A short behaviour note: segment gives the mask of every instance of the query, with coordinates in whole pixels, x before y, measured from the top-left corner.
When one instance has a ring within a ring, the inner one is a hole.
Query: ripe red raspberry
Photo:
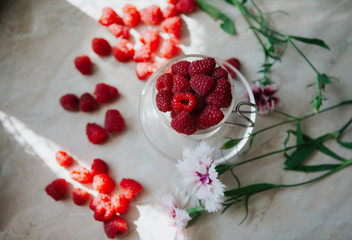
[[[177,0],[167,0],[168,5],[169,4],[173,4],[174,5],[179,1]]]
[[[162,13],[160,7],[156,5],[152,5],[148,7],[141,10],[140,15],[141,21],[147,24],[154,25],[159,25],[162,20]]]
[[[92,200],[90,204],[90,207],[93,211],[94,209],[94,216],[95,220],[100,221],[105,221],[113,217],[115,214],[114,208],[111,203],[111,199],[110,195],[106,194],[100,194]]]
[[[170,92],[165,91],[161,90],[163,91],[159,91],[156,96],[156,105],[159,110],[159,111],[163,112],[167,112],[172,110],[171,102],[172,98],[172,94],[170,94]]]
[[[123,39],[127,39],[129,38],[129,34],[130,28],[126,26],[123,26],[115,23],[110,25],[109,24],[108,30],[116,37],[121,37]]]
[[[230,58],[225,61],[234,67],[239,71],[240,71],[241,66],[240,61],[236,58]],[[225,65],[226,68],[230,74],[233,79],[236,78],[236,73],[229,67]]]
[[[162,14],[164,19],[170,18],[178,15],[178,12],[176,6],[173,4],[168,4],[165,9],[162,10]]]
[[[127,212],[129,205],[129,200],[122,194],[117,194],[119,195],[114,195],[111,199],[111,203],[114,208],[115,212],[121,215]]]
[[[228,77],[228,72],[226,70],[219,66],[220,67],[216,67],[211,73],[210,76],[214,78],[215,79],[223,78],[227,79]]]
[[[45,189],[46,193],[50,196],[56,201],[60,200],[66,197],[67,189],[68,188],[66,180],[60,178],[55,180],[48,185],[47,185]]]
[[[175,75],[177,74],[182,76],[186,78],[188,78],[190,77],[188,71],[188,69],[191,63],[189,61],[183,60],[177,62],[171,66],[172,73]]]
[[[123,13],[122,17],[123,21],[126,26],[132,27],[137,26],[140,20],[140,14],[136,7],[134,5],[130,4],[125,4],[122,10]]]
[[[109,7],[104,7],[102,11],[102,16],[98,19],[99,23],[105,26],[108,26],[114,23],[116,23],[122,25],[123,25],[123,21],[121,17],[111,8]]]
[[[170,117],[172,118],[176,117],[178,113],[172,109],[170,113]]]
[[[93,176],[91,172],[87,169],[85,167],[79,166],[74,166],[70,171],[70,175],[72,179],[80,183],[85,184],[92,183],[93,181]]]
[[[211,90],[205,99],[206,103],[206,104],[215,106],[219,108],[226,108],[230,106],[232,101],[232,96],[231,91],[224,92],[220,91],[215,91],[215,89],[213,90]]]
[[[108,172],[108,166],[105,161],[104,161],[100,159],[95,159],[94,158],[93,163],[91,166],[91,172],[93,176],[97,175],[98,174],[103,174],[101,173],[107,174]]]
[[[79,100],[79,107],[82,112],[91,112],[99,108],[99,105],[97,101],[92,95],[88,93],[83,93]]]
[[[177,7],[178,12],[183,13],[187,13],[195,11],[197,6],[195,1],[193,0],[178,0],[176,4],[176,9]]]
[[[111,54],[112,49],[110,45],[107,40],[106,40],[102,38],[94,38],[92,41],[92,48],[95,53],[100,56],[107,56]]]
[[[151,63],[143,62],[139,62],[141,63],[137,63],[136,68],[136,74],[139,79],[145,81],[143,80],[147,80],[154,71],[153,65]]]
[[[126,62],[132,59],[134,55],[135,49],[134,51],[134,47],[132,43],[125,39],[121,39],[121,40],[117,42],[115,46],[113,48],[113,52],[114,56],[118,61],[122,62]]]
[[[177,112],[185,111],[192,112],[196,105],[196,100],[195,96],[191,93],[187,93],[179,92],[174,95],[171,102],[172,106],[173,109]]]
[[[108,238],[113,239],[115,239],[117,235],[120,235],[126,233],[128,228],[127,225],[126,221],[122,218],[120,216],[114,215],[112,218],[107,221],[104,222],[104,230]]]
[[[195,75],[191,77],[190,81],[190,85],[195,92],[200,95],[205,96],[213,86],[215,82],[213,78],[209,76],[200,74],[199,75]]]
[[[169,59],[175,56],[179,53],[180,49],[177,43],[174,39],[168,39],[164,40],[160,48],[159,56],[163,58],[167,58]]]
[[[196,105],[194,109],[195,111],[199,111],[203,109],[206,104],[205,99],[206,98],[200,95],[195,93],[194,95],[196,99]]]
[[[92,70],[92,63],[89,57],[85,55],[81,56],[79,56],[75,58],[74,62],[76,69],[80,71],[83,75],[87,75],[91,74]]]
[[[98,103],[104,103],[109,102],[114,100],[119,96],[119,92],[117,88],[114,87],[103,83],[100,83],[96,85],[94,93],[96,95],[96,99]]]
[[[176,16],[174,17],[168,18],[164,20],[161,24],[162,29],[168,34],[169,34],[170,37],[179,39],[181,36],[182,23],[182,19],[178,16]]]
[[[60,103],[63,108],[67,111],[74,112],[79,110],[79,100],[77,96],[73,94],[66,94],[60,98]]]
[[[120,181],[120,186],[127,200],[133,200],[143,189],[142,185],[138,182],[136,180],[130,179],[122,179],[121,183]]]
[[[63,151],[58,151],[56,154],[56,160],[59,165],[63,167],[69,167],[72,163],[75,160],[72,157],[65,152]]]
[[[199,114],[197,118],[197,124],[199,128],[204,128],[202,129],[208,128],[217,124],[224,118],[224,115],[222,111],[216,107],[211,105],[208,105],[204,107],[204,108]]]
[[[88,123],[86,127],[86,134],[88,138],[89,141],[94,144],[100,144],[105,143],[108,137],[106,130],[97,124],[93,123]]]
[[[172,118],[171,125],[171,127],[177,131],[177,132],[182,133],[187,135],[191,135],[197,130],[197,126],[196,119],[190,112],[186,111],[182,111]]]
[[[93,188],[100,193],[105,193],[107,194],[113,191],[115,187],[115,183],[113,179],[111,178],[106,174],[98,174],[94,176],[93,181]]]
[[[125,127],[125,121],[121,114],[118,110],[112,109],[111,109],[106,112],[105,117],[104,125],[105,129],[109,132],[121,132]]]
[[[135,54],[133,58],[135,62],[147,62],[151,60],[151,51],[149,47],[145,45],[142,45],[141,48],[135,51]]]
[[[191,92],[191,88],[189,80],[185,78],[180,75],[174,75],[173,78],[173,86],[172,91],[174,94],[178,92]]]
[[[157,48],[159,44],[160,40],[159,30],[154,28],[153,28],[143,31],[140,35],[140,40],[142,43],[150,48],[151,52],[154,52]]]
[[[98,205],[103,202],[108,203],[112,202],[111,201],[111,198],[109,194],[99,194],[91,200],[89,207],[91,210],[95,211],[95,210],[97,206]]]
[[[77,205],[84,205],[88,200],[90,196],[90,195],[86,190],[79,188],[75,188],[73,191],[73,196],[72,194],[73,202]]]
[[[189,74],[192,76],[199,74],[202,74],[207,75],[211,73],[215,67],[216,66],[216,62],[214,58],[211,58],[209,57],[201,60],[197,60],[192,62],[189,67]]]
[[[169,73],[164,73],[158,78],[156,83],[156,87],[158,91],[165,91],[171,93],[173,85],[173,75]]]

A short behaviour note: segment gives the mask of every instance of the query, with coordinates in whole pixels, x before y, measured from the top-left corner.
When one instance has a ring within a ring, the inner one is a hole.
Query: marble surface
[[[89,166],[94,158],[104,159],[110,165],[110,174],[118,181],[124,178],[134,178],[143,183],[145,190],[131,205],[129,213],[125,216],[131,230],[120,239],[140,239],[133,223],[138,217],[137,205],[148,204],[162,194],[182,185],[174,163],[158,154],[143,135],[138,116],[139,97],[145,83],[137,79],[134,72],[135,63],[121,64],[112,57],[101,58],[94,54],[89,46],[93,37],[104,37],[113,44],[116,40],[106,29],[98,24],[96,20],[104,6],[111,6],[119,10],[127,2],[135,3],[139,8],[155,3],[164,6],[164,1],[90,0],[17,0],[0,2],[0,171],[0,239],[106,239],[101,223],[93,219],[91,210],[86,206],[78,207],[69,199],[56,203],[44,191],[45,186],[57,177],[68,177],[67,171],[57,166],[54,156],[57,150],[62,149],[71,154],[82,166]],[[224,213],[207,214],[188,230],[190,239],[198,240],[229,239],[352,239],[352,199],[350,188],[352,181],[351,169],[347,168],[320,182],[298,188],[266,192],[251,198],[248,220],[239,226],[245,212],[243,207],[236,207]],[[271,17],[276,28],[290,34],[323,38],[333,50],[329,51],[316,47],[299,44],[319,70],[338,78],[325,90],[329,100],[324,103],[324,108],[352,97],[352,57],[352,2],[348,0],[302,0],[292,1],[273,0],[257,2],[267,11],[284,10],[290,15],[278,14]],[[259,46],[237,10],[220,1],[215,3],[236,22],[238,36],[228,36],[202,11],[182,16],[186,27],[183,33],[183,53],[207,54],[224,59],[235,56],[243,62],[243,73],[247,79],[255,80],[263,57]],[[272,78],[279,87],[278,95],[282,100],[281,110],[298,116],[310,113],[312,109],[309,103],[314,94],[314,88],[307,89],[306,85],[314,81],[314,73],[290,47],[280,63],[274,68]],[[244,185],[261,182],[282,183],[293,183],[310,179],[312,175],[287,172],[283,170],[283,156],[274,156],[239,168],[236,172]],[[117,86],[122,96],[115,102],[103,106],[97,111],[91,114],[65,112],[59,105],[59,98],[68,91],[79,95],[85,92],[93,92],[95,84],[102,82]],[[85,136],[85,126],[89,121],[102,124],[106,110],[112,108],[118,108],[128,122],[126,132],[112,136],[103,146],[89,144]],[[318,136],[327,131],[334,131],[351,117],[351,108],[345,107],[304,122],[303,129],[312,136]],[[262,135],[254,144],[254,150],[246,156],[251,157],[280,148],[287,131],[286,126]],[[83,54],[89,55],[95,65],[94,74],[88,77],[80,75],[73,66],[73,58]],[[258,116],[256,130],[283,119],[279,115]],[[351,158],[351,152],[332,144],[327,144],[344,156]],[[311,162],[330,161],[325,155],[316,154]],[[225,176],[222,180],[229,187],[236,186],[230,176]],[[347,134],[346,139],[352,140],[351,134]]]

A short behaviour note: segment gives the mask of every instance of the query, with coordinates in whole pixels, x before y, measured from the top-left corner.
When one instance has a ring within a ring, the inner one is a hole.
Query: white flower
[[[183,161],[179,160],[177,166],[178,170],[184,177],[183,181],[185,185],[192,187],[196,197],[202,200],[206,210],[210,212],[215,212],[221,208],[222,197],[224,196],[224,191],[225,185],[221,183],[218,178],[218,174],[215,169],[216,164],[214,162],[214,149],[206,142],[202,141],[195,149],[185,148],[183,152]]]

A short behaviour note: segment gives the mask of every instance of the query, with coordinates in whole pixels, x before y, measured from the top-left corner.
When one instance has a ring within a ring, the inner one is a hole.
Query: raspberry
[[[67,189],[68,188],[66,180],[60,178],[55,180],[48,185],[47,185],[45,189],[46,193],[50,196],[56,201],[60,200],[66,197]]]
[[[59,165],[63,167],[68,167],[72,164],[73,160],[73,158],[65,152],[63,151],[58,151],[56,154],[56,160]]]
[[[93,181],[93,176],[91,172],[84,167],[80,166],[76,166],[72,168],[70,172],[70,175],[72,179],[80,183],[85,184],[92,183]]]
[[[116,215],[115,214],[112,218],[105,222],[104,223],[104,230],[108,238],[113,239],[115,239],[117,235],[119,235],[123,234],[127,232],[127,225],[126,221],[122,218]]]
[[[161,90],[168,92],[172,93],[171,92],[173,85],[173,75],[169,73],[164,73],[158,78],[156,83],[156,87],[158,91],[163,91]]]
[[[156,105],[159,110],[163,112],[167,112],[172,110],[171,102],[172,98],[172,94],[171,96],[170,92],[165,91],[161,90],[163,91],[159,91],[156,96]]]
[[[162,14],[164,19],[170,18],[178,15],[178,12],[176,6],[173,4],[168,4],[165,9],[162,10]]]
[[[199,128],[208,128],[217,124],[224,118],[224,116],[223,112],[216,107],[211,105],[208,105],[204,107],[204,108],[200,113],[197,118],[197,124]]]
[[[90,207],[93,211],[94,209],[94,218],[98,221],[105,221],[109,219],[114,216],[115,213],[114,208],[111,203],[111,199],[110,195],[106,194],[100,194],[92,200],[90,204]]]
[[[75,58],[74,62],[76,69],[80,71],[83,75],[87,75],[91,74],[92,70],[92,63],[89,57],[85,55],[81,56],[79,56]]]
[[[116,195],[111,198],[111,203],[114,208],[115,212],[119,214],[123,214],[127,212],[129,206],[129,202],[123,194],[118,194],[120,195]]]
[[[200,95],[205,96],[213,86],[214,84],[215,83],[213,78],[212,77],[200,74],[199,75],[195,75],[191,77],[190,81],[190,85],[195,92]]]
[[[168,39],[164,40],[160,48],[160,51],[159,56],[163,58],[171,58],[175,56],[179,53],[180,49],[177,44],[173,39]]]
[[[159,25],[162,20],[162,13],[160,7],[156,5],[151,5],[153,6],[150,6],[141,10],[140,14],[141,18],[141,21],[147,24],[154,25]]]
[[[186,78],[189,78],[188,68],[191,63],[188,61],[185,60],[177,62],[171,66],[172,72],[174,75],[178,74]]]
[[[172,109],[170,113],[170,117],[172,118],[176,117],[178,113]]]
[[[171,102],[172,106],[173,109],[177,112],[185,111],[192,112],[196,105],[196,100],[195,96],[191,93],[187,93],[179,92],[174,95]]]
[[[136,67],[136,71],[137,77],[141,80],[147,80],[149,77],[154,71],[153,65],[149,63],[145,62],[139,62],[141,63],[137,63]]]
[[[179,1],[177,0],[167,0],[167,3],[170,4],[174,5]]]
[[[98,19],[99,23],[105,26],[108,26],[114,23],[118,24],[123,25],[123,21],[121,17],[111,8],[109,7],[104,7],[102,11],[102,16]]]
[[[157,70],[165,64],[166,64],[167,60],[160,60],[162,61],[157,61],[153,62],[153,66],[155,70]]]
[[[114,87],[103,83],[100,83],[96,85],[94,93],[96,96],[96,101],[99,103],[104,103],[109,102],[114,100],[119,96],[119,92],[117,88]]]
[[[195,1],[193,0],[178,0],[176,4],[176,7],[179,12],[183,13],[187,13],[195,11],[197,6]]]
[[[152,28],[144,31],[140,34],[140,40],[142,43],[150,48],[151,52],[154,52],[157,48],[159,44],[160,40],[159,30],[155,29],[156,28]]]
[[[77,205],[84,205],[88,200],[90,196],[90,195],[86,190],[79,188],[75,188],[73,191],[73,196],[72,194],[73,202]]]
[[[105,117],[104,125],[105,129],[109,132],[121,132],[125,127],[125,121],[124,119],[118,110],[112,109],[111,109],[106,112]]]
[[[191,135],[197,130],[196,119],[190,112],[186,111],[182,111],[172,118],[171,125],[171,127],[177,131],[177,132],[182,133],[187,135]]]
[[[60,98],[60,103],[63,108],[68,111],[73,112],[78,111],[79,109],[79,100],[77,96],[73,94],[66,94]]]
[[[133,58],[134,54],[135,51],[132,43],[125,39],[121,39],[120,41],[116,43],[116,44],[113,48],[114,57],[119,61],[122,62],[126,62]]]
[[[179,39],[181,35],[182,20],[181,19],[179,16],[175,16],[175,17],[168,18],[164,20],[161,24],[162,29],[171,37],[173,37]]]
[[[205,99],[204,97],[200,95],[195,93],[194,95],[196,99],[196,105],[194,109],[195,111],[199,111],[203,109],[206,104]]]
[[[122,10],[123,14],[122,17],[123,21],[126,26],[134,27],[134,26],[138,25],[138,24],[140,20],[140,14],[136,7],[134,5],[130,4],[125,4],[125,5]]]
[[[230,106],[232,101],[232,96],[231,91],[224,92],[222,91],[213,91],[213,90],[209,92],[210,93],[206,96],[205,100],[208,105],[213,105],[219,108],[226,108]]]
[[[226,70],[219,66],[220,67],[216,67],[211,73],[210,76],[214,78],[215,79],[223,78],[227,79],[228,77],[228,72]]]
[[[174,94],[178,92],[191,92],[191,89],[190,82],[185,78],[180,75],[174,75],[173,78],[173,86],[172,91]]]
[[[239,71],[240,71],[241,66],[240,61],[236,58],[229,58],[231,59],[227,59],[226,62],[233,66],[235,68]],[[236,73],[229,67],[225,65],[226,68],[230,74],[233,79],[236,78]]]
[[[94,144],[100,144],[104,143],[107,139],[108,136],[107,133],[104,128],[103,128],[97,124],[93,123],[88,123],[86,127],[86,134],[87,136],[89,141]]]
[[[95,53],[100,56],[107,56],[111,54],[111,49],[112,51],[110,44],[105,39],[101,38],[94,38],[92,41],[92,48]]]
[[[216,62],[214,58],[211,58],[209,57],[201,60],[197,60],[192,62],[189,67],[189,73],[192,77],[193,76],[197,74],[202,74],[207,75],[211,73],[215,67],[216,66]]]
[[[135,62],[147,62],[151,60],[151,51],[149,47],[145,45],[142,45],[141,48],[135,51],[135,54],[133,58]]]
[[[115,183],[113,179],[111,178],[106,174],[98,174],[94,176],[93,181],[93,188],[100,193],[105,193],[107,194],[113,191],[115,187]]]
[[[97,206],[98,205],[102,202],[106,202],[107,203],[111,202],[111,198],[109,194],[98,194],[97,196],[92,199],[89,206],[91,210],[95,211],[95,210]]]
[[[106,174],[108,173],[108,166],[105,161],[104,161],[100,159],[95,159],[94,158],[93,163],[91,167],[91,172],[94,177],[95,175],[103,173]]]
[[[79,107],[82,112],[91,112],[99,108],[99,105],[97,101],[92,95],[88,93],[83,93],[79,100]]]
[[[122,179],[121,183],[120,181],[120,186],[125,195],[126,199],[131,200],[135,198],[143,189],[143,188],[140,183],[132,179]]]
[[[123,26],[115,23],[110,25],[109,24],[108,30],[116,37],[120,37],[120,35],[122,39],[128,39],[129,37],[129,32],[130,28],[126,26]]]

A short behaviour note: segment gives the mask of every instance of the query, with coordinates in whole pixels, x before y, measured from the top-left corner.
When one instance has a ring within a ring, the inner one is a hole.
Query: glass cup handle
[[[232,113],[236,113],[239,116],[244,119],[248,122],[248,124],[240,123],[226,122],[223,124],[234,126],[239,126],[248,128],[249,127],[254,127],[255,123],[247,116],[244,114],[250,114],[258,112],[259,108],[254,104],[246,101],[242,101],[236,105],[235,110],[232,111]],[[248,106],[252,107],[250,111],[241,109],[242,106]],[[254,107],[254,110],[251,110],[253,109]]]

